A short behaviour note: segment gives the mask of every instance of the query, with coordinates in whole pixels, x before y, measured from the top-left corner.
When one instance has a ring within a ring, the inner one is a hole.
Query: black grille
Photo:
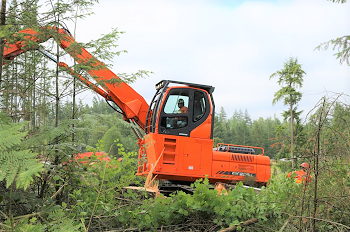
[[[255,150],[252,148],[239,147],[229,146],[230,147],[226,146],[220,146],[218,150],[218,151],[227,152],[227,151],[231,153],[249,154],[255,154]],[[228,149],[229,147],[229,151]]]

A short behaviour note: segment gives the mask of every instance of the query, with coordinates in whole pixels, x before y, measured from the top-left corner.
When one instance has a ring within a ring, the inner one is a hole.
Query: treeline
[[[139,147],[137,144],[138,140],[131,128],[130,124],[124,121],[121,114],[118,113],[113,109],[102,99],[94,97],[92,101],[92,105],[85,104],[81,109],[81,113],[83,113],[77,126],[78,128],[82,128],[82,131],[76,133],[77,142],[85,145],[84,152],[89,146],[106,152],[111,156],[120,157],[118,144],[123,144],[123,149],[127,152],[138,152]]]
[[[265,154],[274,159],[291,158],[290,153],[290,123],[286,118],[281,120],[275,116],[269,117],[265,119],[261,117],[255,120],[252,120],[247,110],[243,113],[243,110],[235,111],[232,117],[228,117],[224,109],[222,107],[219,113],[216,112],[214,132],[214,146],[218,143],[223,143],[261,147],[265,149]],[[331,98],[326,100],[330,108],[328,117],[324,124],[335,132],[323,135],[323,141],[320,145],[324,152],[332,143],[328,141],[334,141],[334,135],[338,134],[339,138],[343,136],[347,136],[349,132],[350,112],[350,105]],[[295,152],[296,158],[304,157],[304,153],[311,134],[315,126],[315,116],[311,110],[307,119],[297,117],[294,128],[295,144]],[[319,103],[314,106],[319,105]]]
[[[246,109],[244,114],[242,110],[236,110],[232,116],[228,117],[224,109],[225,108],[221,108],[219,113],[215,113],[214,132],[214,148],[219,143],[226,143],[230,144],[251,146],[264,148],[265,154],[271,158],[275,159],[290,158],[290,124],[287,119],[281,120],[275,116],[266,118],[261,117],[253,121]],[[94,97],[91,105],[81,105],[80,110],[83,114],[79,126],[88,130],[85,134],[77,134],[78,141],[88,146],[95,147],[101,141],[105,151],[112,155],[117,154],[112,145],[115,140],[117,140],[124,145],[125,151],[138,152],[137,140],[131,129],[129,124],[124,122],[121,116],[114,111],[104,100]],[[335,99],[328,99],[329,103],[332,107],[328,112],[329,116],[325,122],[327,126],[331,128],[340,135],[349,133],[350,110],[350,106],[339,101],[334,102]],[[303,157],[311,133],[314,129],[314,117],[311,111],[307,120],[298,117],[295,123],[294,129],[295,141],[296,144],[295,151],[297,158]],[[329,142],[325,141],[332,141],[334,134],[324,134],[323,142],[320,146],[325,150],[325,146],[329,146]],[[111,152],[107,151],[112,147]],[[261,150],[256,151],[261,153]],[[306,123],[301,122],[306,121]]]
[[[219,113],[217,113],[215,118],[214,137],[214,147],[218,143],[226,143],[231,144],[251,146],[260,147],[264,148],[265,154],[272,158],[276,157],[279,150],[278,148],[272,146],[275,142],[276,134],[278,127],[282,125],[282,122],[276,117],[273,118],[269,117],[265,119],[261,117],[256,120],[252,120],[247,110],[243,114],[243,110],[235,110],[234,114],[230,117],[228,117],[224,109],[225,108],[221,108]],[[261,149],[256,151],[261,153]]]

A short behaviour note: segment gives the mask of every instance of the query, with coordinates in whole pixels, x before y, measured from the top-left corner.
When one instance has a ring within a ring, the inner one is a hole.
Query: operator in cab
[[[302,163],[300,166],[301,170],[297,171],[290,172],[288,175],[288,179],[289,178],[295,173],[294,179],[295,177],[295,182],[298,184],[303,183],[307,185],[310,181],[311,183],[311,177],[309,173],[309,171],[310,167],[308,163]]]
[[[179,100],[178,98],[178,106],[179,108],[178,113],[187,113],[188,109],[184,104],[184,100],[180,98]]]
[[[183,117],[175,117],[172,123],[172,127],[175,128],[181,128],[187,126],[187,117],[185,116]],[[185,106],[184,101],[181,97],[179,100],[178,98],[177,104],[179,109],[176,112],[176,113],[181,114],[187,113],[188,112],[188,108]]]

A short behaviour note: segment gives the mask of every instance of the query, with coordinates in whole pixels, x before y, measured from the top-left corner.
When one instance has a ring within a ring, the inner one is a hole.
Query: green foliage
[[[4,224],[1,225],[4,230],[9,231],[12,229],[17,232],[26,231],[30,232],[51,231],[66,231],[70,232],[81,231],[83,230],[83,226],[81,222],[68,217],[66,216],[68,215],[65,208],[57,205],[49,208],[48,210],[30,215],[25,215],[21,217],[15,218],[17,219],[15,225],[13,223],[13,219],[7,219]],[[41,223],[43,219],[45,219],[45,223]]]
[[[133,152],[137,151],[137,144],[136,140],[132,136],[131,138],[129,137],[134,135],[125,136],[127,135],[123,133],[123,130],[119,130],[117,126],[114,126],[109,129],[106,132],[102,138],[103,146],[108,153],[112,156],[117,157],[120,152],[120,150],[124,150],[124,148],[126,152]],[[117,143],[120,143],[119,146]],[[123,145],[122,148],[120,145]]]
[[[126,153],[124,149],[119,149],[116,157],[124,157],[121,162],[113,158],[108,164],[104,162],[98,162],[92,165],[76,164],[72,166],[68,166],[66,171],[54,172],[55,178],[51,183],[63,186],[65,182],[64,192],[70,195],[65,202],[58,206],[54,206],[54,202],[50,200],[39,209],[40,217],[45,218],[45,223],[29,219],[15,220],[16,229],[42,229],[50,231],[61,227],[69,230],[97,230],[126,229],[156,231],[162,228],[176,231],[203,230],[209,226],[217,230],[234,225],[239,225],[243,222],[255,218],[260,218],[259,222],[247,228],[243,226],[247,231],[262,231],[267,228],[276,232],[285,225],[286,230],[292,230],[296,228],[309,229],[313,222],[308,218],[313,211],[313,194],[315,190],[313,182],[306,187],[302,185],[296,185],[293,179],[285,177],[291,167],[285,166],[285,171],[274,176],[267,187],[263,189],[260,195],[254,193],[252,189],[242,188],[240,184],[226,195],[217,196],[217,191],[211,189],[206,180],[202,183],[197,182],[193,185],[196,189],[193,195],[189,195],[182,192],[167,198],[150,198],[144,193],[123,190],[123,187],[132,184],[140,185],[141,180],[134,175],[137,165],[137,153]],[[349,113],[348,105],[343,104],[328,104],[334,106],[333,110],[325,110],[333,114],[326,122],[327,128],[332,127],[338,139],[331,133],[326,130],[322,134],[322,140],[333,144],[326,150],[326,154],[344,154],[344,159],[329,160],[321,165],[319,170],[327,170],[320,173],[318,184],[318,202],[324,202],[317,205],[318,220],[316,224],[318,231],[326,231],[334,228],[333,224],[323,220],[329,220],[337,223],[340,228],[349,224],[347,214],[350,210],[346,202],[349,200],[347,192],[350,186],[349,175],[350,171],[345,157],[349,157],[348,150],[341,148],[349,142]],[[266,119],[261,118],[250,123],[244,119],[250,134],[260,134],[266,138],[268,132],[274,135],[276,125],[282,125],[278,120]],[[99,120],[92,120],[96,125],[107,122],[114,126],[112,118],[98,116]],[[307,127],[315,128],[319,116],[315,115]],[[235,128],[237,121],[234,117],[226,121]],[[257,143],[260,139],[252,136],[251,140]],[[6,221],[6,225],[11,226],[10,221]],[[101,151],[101,147],[97,146],[96,150]],[[300,225],[300,216],[304,218]],[[271,217],[265,218],[266,213]],[[122,148],[121,144],[115,146]]]
[[[337,50],[338,52],[333,55],[336,56],[336,59],[339,59],[341,65],[345,62],[349,65],[350,65],[350,58],[349,60],[350,54],[350,35],[345,35],[347,36],[342,36],[335,39],[333,39],[327,42],[322,43],[314,49],[321,50],[326,50],[331,46],[333,50]],[[345,3],[348,1],[346,0],[328,0],[334,3]]]
[[[284,105],[289,105],[289,110],[283,113],[285,120],[287,116],[288,111],[290,115],[290,123],[291,127],[290,134],[291,134],[290,138],[290,147],[292,162],[292,166],[294,166],[294,120],[299,118],[298,115],[302,112],[296,112],[296,107],[297,103],[301,100],[302,94],[295,89],[302,87],[303,77],[306,73],[301,69],[301,65],[298,62],[297,58],[292,58],[292,56],[289,60],[284,63],[284,68],[274,73],[270,76],[270,79],[274,77],[279,77],[277,82],[281,87],[281,89],[277,91],[274,95],[273,104],[276,104],[276,102],[283,100]]]
[[[277,192],[275,198],[271,198],[270,201],[282,202],[278,205],[282,220],[272,220],[272,224],[278,229],[283,227],[287,230],[295,230],[295,228],[302,231],[313,230],[318,231],[345,230],[349,230],[349,205],[345,202],[349,202],[349,160],[350,154],[347,148],[350,144],[349,127],[349,110],[348,105],[338,101],[339,95],[334,98],[323,98],[310,114],[311,116],[306,126],[307,132],[308,142],[301,146],[302,159],[297,162],[308,162],[311,166],[310,170],[312,181],[307,185],[302,185],[288,186],[288,180],[284,179],[287,172],[270,180],[270,185],[265,189]],[[287,189],[283,193],[284,185]]]
[[[13,33],[12,32],[11,30],[10,32],[11,25],[1,25],[0,30],[0,38],[3,38],[8,36]]]
[[[328,0],[333,2],[336,3],[345,3],[348,1],[346,0]]]
[[[26,122],[14,124],[9,122],[10,121],[2,116],[0,116],[0,174],[0,181],[5,180],[7,189],[16,179],[16,184],[17,188],[22,188],[26,189],[33,179],[33,176],[39,176],[39,174],[42,170],[42,165],[39,160],[35,158],[37,154],[33,153],[28,149],[22,148],[21,145],[27,134],[28,133],[22,130],[27,123]]]
[[[221,113],[220,111],[219,117],[215,117],[214,126],[214,147],[216,147],[217,143],[220,143],[227,142],[227,128],[226,123],[227,125],[226,118],[226,114],[223,108],[221,108]]]
[[[115,146],[115,140],[122,144],[126,152],[134,152],[138,151],[137,138],[133,133],[131,127],[133,126],[129,123],[125,122],[120,114],[118,114],[102,100],[98,100],[94,98],[92,107],[86,106],[86,113],[88,114],[83,115],[77,127],[83,127],[87,129],[78,133],[79,142],[84,143],[89,146],[96,147],[97,141],[103,141],[104,150],[114,156],[119,153],[118,152],[119,147]]]
[[[278,118],[273,119],[270,117],[265,119],[261,118],[252,121],[246,109],[245,113],[241,111],[235,111],[234,115],[230,118],[224,120],[220,119],[220,115],[215,117],[214,128],[214,147],[216,147],[217,143],[225,143],[241,145],[254,146],[259,146],[265,148],[265,154],[270,157],[274,157],[278,151],[275,145],[273,148],[272,145],[276,142],[273,140],[276,136],[277,130],[277,126],[281,124]],[[260,149],[259,151],[255,151],[261,153]]]
[[[242,222],[249,219],[256,218],[264,219],[264,215],[273,212],[273,207],[262,202],[258,194],[252,189],[243,188],[241,183],[226,195],[217,196],[218,190],[212,190],[208,184],[208,179],[203,182],[199,181],[193,184],[195,191],[192,195],[179,192],[167,198],[160,197],[155,199],[151,199],[145,200],[143,204],[135,207],[132,212],[126,212],[126,208],[118,214],[118,221],[132,223],[129,227],[134,226],[144,230],[156,230],[160,227],[168,227],[172,225],[179,230],[189,230],[192,223],[205,225],[209,222],[216,224],[218,228],[238,225]]]
[[[67,206],[70,218],[75,218],[84,221],[86,228],[91,227],[93,228],[101,222],[102,223],[101,227],[111,228],[111,225],[105,224],[98,219],[95,215],[101,215],[113,217],[115,216],[115,210],[119,208],[119,204],[122,208],[124,203],[116,198],[122,198],[121,190],[123,186],[128,186],[132,183],[135,184],[139,184],[140,180],[134,175],[137,165],[136,153],[125,153],[122,144],[115,145],[121,148],[116,156],[124,158],[120,162],[114,157],[107,163],[106,161],[90,163],[90,161],[96,159],[98,157],[92,157],[86,160],[87,164],[80,163],[74,168],[73,185],[83,186],[83,188],[77,188],[73,186],[67,186],[70,194],[70,206]]]
[[[277,82],[282,88],[274,94],[273,104],[281,100],[283,100],[285,106],[290,104],[294,105],[298,103],[303,95],[295,89],[302,87],[303,77],[306,73],[301,69],[301,65],[298,62],[297,58],[292,58],[292,56],[289,60],[284,63],[284,69],[281,70],[274,73],[270,76],[270,79],[274,77],[279,77]]]
[[[120,132],[120,130],[119,132],[115,126],[107,130],[102,139],[103,143],[103,147],[107,150],[109,154],[114,156],[118,155],[118,148],[117,144],[116,144],[122,136]]]
[[[350,45],[349,47],[350,41],[350,36],[344,36],[333,39],[327,42],[325,42],[316,47],[315,49],[320,50],[327,50],[331,45],[333,51],[334,50],[338,50],[338,52],[333,55],[336,56],[336,59],[339,59],[341,65],[342,64],[345,62],[349,65],[350,65],[350,58],[349,60],[350,54]]]

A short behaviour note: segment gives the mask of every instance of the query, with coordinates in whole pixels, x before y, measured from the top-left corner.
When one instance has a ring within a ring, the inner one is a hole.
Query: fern
[[[22,139],[23,139],[26,134],[25,132],[20,132],[21,128],[23,128],[23,123],[18,123],[18,125],[8,125],[4,124],[0,125],[0,152],[4,151],[8,149],[9,149],[17,144],[20,144]]]
[[[26,189],[29,185],[33,179],[33,176],[39,176],[42,170],[42,165],[39,160],[35,158],[37,154],[34,153],[27,149],[21,148],[23,142],[25,138],[27,133],[22,131],[27,122],[22,122],[14,124],[10,122],[2,116],[0,116],[0,181],[6,180],[6,187],[8,188],[12,183],[16,181],[16,187]]]

